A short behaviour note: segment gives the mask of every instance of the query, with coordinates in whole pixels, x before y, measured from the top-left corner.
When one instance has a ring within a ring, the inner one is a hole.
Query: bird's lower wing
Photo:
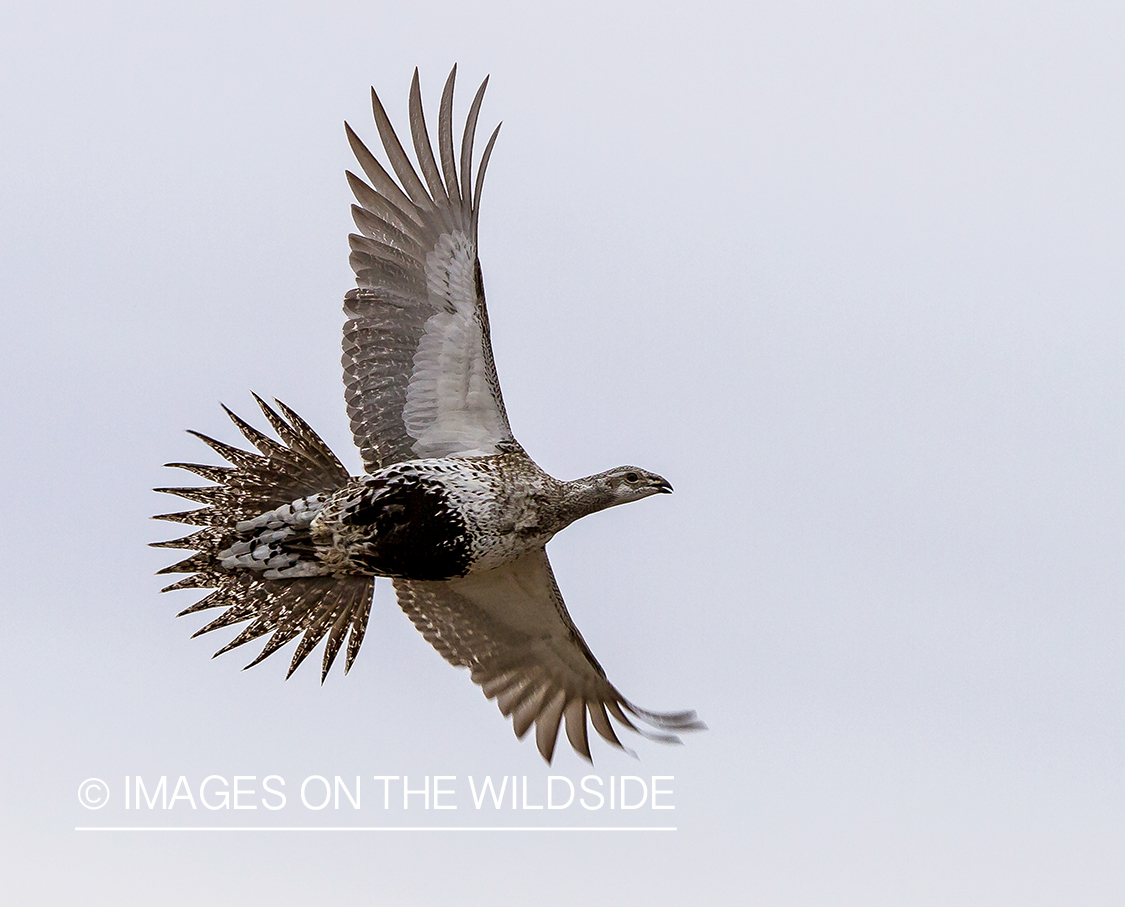
[[[608,680],[568,615],[545,552],[541,548],[504,567],[454,580],[429,582],[394,579],[399,604],[426,638],[447,661],[468,669],[487,697],[496,699],[502,714],[512,716],[515,733],[521,739],[535,723],[537,747],[547,762],[551,760],[560,726],[565,719],[566,734],[575,751],[590,760],[586,720],[587,712],[595,729],[607,742],[624,749],[614,730],[610,717],[644,736],[668,742],[680,742],[673,733],[703,727],[693,712],[653,713],[630,704]],[[636,726],[630,715],[657,729],[654,733]]]

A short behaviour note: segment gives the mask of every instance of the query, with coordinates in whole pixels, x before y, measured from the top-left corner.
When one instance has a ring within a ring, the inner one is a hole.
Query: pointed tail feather
[[[248,668],[303,633],[289,670],[290,674],[327,635],[321,673],[323,681],[346,637],[345,674],[352,666],[365,630],[374,586],[374,577],[331,573],[270,579],[259,570],[244,570],[230,551],[244,539],[247,523],[270,511],[335,491],[350,480],[346,469],[308,424],[278,400],[278,413],[255,394],[256,401],[281,442],[259,432],[228,409],[227,414],[257,452],[243,450],[192,432],[232,465],[224,466],[172,463],[167,465],[194,473],[216,484],[199,487],[172,487],[155,489],[205,505],[199,509],[154,517],[199,527],[197,531],[181,539],[152,543],[154,547],[189,549],[196,553],[158,572],[192,574],[162,589],[213,589],[208,595],[179,615],[221,607],[224,612],[194,635],[250,621],[217,655],[263,636],[271,636]]]

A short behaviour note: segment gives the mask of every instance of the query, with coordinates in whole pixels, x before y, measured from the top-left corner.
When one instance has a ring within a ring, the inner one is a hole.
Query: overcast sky
[[[461,904],[1112,905],[1125,898],[1125,371],[1123,113],[1125,15],[1118,4],[796,2],[711,4],[321,3],[43,3],[6,8],[0,26],[0,343],[4,552],[0,876],[23,904]],[[209,658],[234,631],[190,639],[205,617],[174,618],[192,593],[157,594],[169,553],[145,546],[177,531],[147,518],[177,505],[149,489],[180,480],[161,463],[214,459],[184,428],[236,440],[218,402],[254,417],[251,389],[294,406],[358,472],[342,399],[339,342],[350,227],[345,119],[374,144],[367,86],[375,85],[400,129],[415,65],[431,117],[451,64],[459,63],[458,122],[481,78],[491,75],[480,126],[504,122],[484,191],[479,240],[498,368],[515,434],[544,469],[567,479],[630,462],[668,476],[677,493],[583,519],[549,546],[572,615],[612,680],[642,707],[697,709],[711,729],[671,748],[632,736],[636,760],[598,743],[592,769],[561,744],[553,766],[415,632],[381,584],[358,663],[321,686],[313,661],[284,682],[285,653],[243,673],[253,650]],[[529,806],[544,804],[548,778],[666,777],[671,809],[475,808],[468,786],[486,776],[527,778]],[[673,826],[676,831],[76,832],[76,826],[266,826]],[[376,775],[452,778],[449,811],[384,794]],[[125,810],[125,777],[184,779],[194,802]],[[302,805],[305,777],[363,779],[362,808]],[[210,810],[197,801],[207,776],[247,776],[255,811]],[[109,786],[105,809],[83,809],[77,792],[92,777]],[[261,786],[271,773],[285,779],[286,807],[270,811]]]

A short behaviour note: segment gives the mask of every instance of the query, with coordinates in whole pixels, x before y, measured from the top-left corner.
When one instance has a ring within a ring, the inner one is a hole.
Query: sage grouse
[[[477,244],[477,225],[482,181],[499,126],[485,146],[474,181],[472,164],[475,129],[487,78],[471,102],[458,155],[451,130],[455,66],[445,84],[438,115],[438,157],[429,143],[416,70],[409,96],[410,128],[421,176],[411,164],[374,90],[371,97],[378,131],[397,183],[346,124],[347,137],[367,180],[346,173],[358,204],[351,209],[361,235],[349,236],[357,287],[345,295],[344,382],[350,425],[368,474],[354,478],[301,417],[279,402],[276,410],[255,397],[280,444],[226,410],[257,454],[194,433],[232,465],[171,464],[214,482],[211,486],[158,489],[207,506],[158,518],[201,527],[186,538],[156,544],[197,552],[160,572],[193,574],[165,589],[215,589],[181,614],[222,607],[225,611],[195,634],[250,621],[218,654],[272,633],[253,665],[299,636],[289,673],[324,639],[322,681],[347,638],[344,671],[350,669],[363,639],[376,577],[390,577],[400,605],[428,641],[453,665],[465,667],[523,738],[534,722],[539,752],[550,762],[561,722],[574,749],[589,760],[586,714],[601,737],[621,748],[610,718],[653,739],[676,742],[674,733],[703,727],[692,711],[660,715],[629,703],[608,680],[569,616],[543,548],[553,535],[583,515],[672,490],[665,478],[629,465],[566,483],[540,470],[512,435],[494,367]]]

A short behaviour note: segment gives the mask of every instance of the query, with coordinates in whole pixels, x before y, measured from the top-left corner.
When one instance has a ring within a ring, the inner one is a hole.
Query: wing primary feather
[[[535,694],[540,693],[546,681],[541,672],[532,670],[532,672],[522,672],[516,681],[496,696],[497,705],[503,715],[507,716],[520,709],[522,705]]]
[[[452,112],[453,92],[457,68],[455,63],[444,85],[439,111],[438,132],[439,152],[448,195],[451,205],[459,211],[463,210],[458,182],[452,135]]]
[[[635,732],[648,739],[668,743],[682,744],[679,738],[671,734],[660,734],[649,731],[645,728],[638,726],[627,718],[617,702],[610,701],[607,704],[611,713],[619,720]],[[626,709],[632,712],[633,708],[628,703],[624,703]]]
[[[480,208],[480,200],[484,177],[489,159],[502,124],[498,124],[487,144],[481,159],[476,177],[474,192],[474,203],[471,218],[471,235],[475,237],[477,233],[477,226]]]
[[[569,700],[564,708],[565,728],[567,737],[573,749],[588,761],[592,763],[592,758],[589,750],[586,719],[586,703],[581,697],[576,697]]]
[[[402,214],[406,216],[421,228],[422,222],[415,209],[415,203],[404,192],[378,161],[347,123],[344,123],[349,144],[357,161],[375,189]]]
[[[611,714],[620,722],[635,732],[641,733],[634,723],[624,714],[617,701],[613,700],[608,700],[605,704]]]
[[[658,713],[643,709],[631,703],[624,703],[627,710],[656,727],[680,731],[697,730],[707,730],[707,725],[698,719],[696,712],[692,710],[672,713]]]
[[[354,234],[349,236],[350,245],[353,251],[357,251],[374,256],[382,262],[389,262],[408,272],[412,272],[424,267],[424,263],[420,262],[413,255],[370,235],[366,229],[364,235],[356,238]],[[352,210],[358,224],[363,230],[363,225],[369,224],[371,220],[375,220],[363,209],[353,205]]]
[[[591,722],[598,734],[606,741],[622,749],[626,749],[617,736],[610,721],[603,703],[599,700],[590,700],[588,703]]]
[[[359,203],[358,208],[366,214],[369,226],[380,226],[380,230],[386,233],[390,239],[390,244],[424,259],[424,251],[421,243],[412,235],[412,231],[417,229],[413,222],[388,200],[377,193],[359,178],[349,172],[345,172],[350,186]],[[365,235],[369,235],[357,219],[355,224]],[[353,206],[352,211],[354,221],[357,206]],[[377,220],[380,224],[371,224],[370,220]]]
[[[474,205],[471,177],[472,154],[476,125],[480,108],[488,82],[488,76],[486,76],[473,99],[465,124],[461,148],[461,162],[462,209],[466,215],[471,215]]]
[[[439,172],[426,126],[420,91],[419,72],[415,67],[410,89],[408,109],[412,141],[420,167],[438,211],[442,216],[447,228],[453,228],[452,220],[449,216],[448,194]]]
[[[508,670],[497,673],[491,673],[487,676],[483,676],[476,682],[479,682],[483,693],[487,699],[493,699],[516,686],[525,679],[521,672],[514,670]]]
[[[549,689],[549,685],[545,680],[531,691],[528,696],[516,704],[512,712],[513,728],[517,739],[522,739],[540,712],[542,701]]]
[[[567,698],[565,689],[559,688],[543,708],[536,719],[536,744],[543,758],[550,764],[552,759],[563,711]]]
[[[433,209],[433,203],[407,156],[373,87],[371,91],[373,113],[382,143],[392,166],[400,181],[403,189],[413,202],[424,211]]]

